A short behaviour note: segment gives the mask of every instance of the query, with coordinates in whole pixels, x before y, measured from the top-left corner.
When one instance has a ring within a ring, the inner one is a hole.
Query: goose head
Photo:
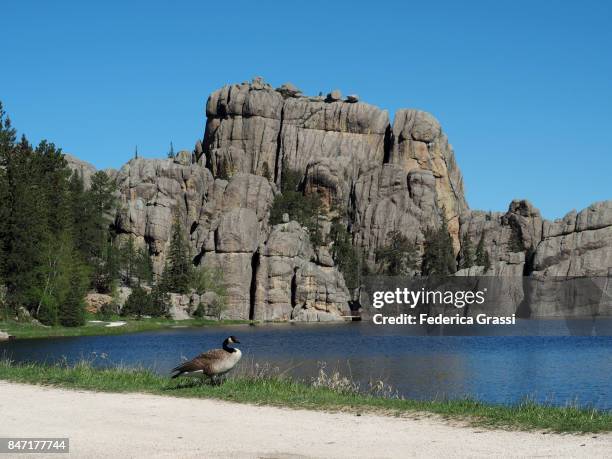
[[[227,338],[223,341],[223,349],[229,352],[233,352],[234,348],[229,347],[230,344],[239,344],[240,342],[236,337],[232,335]]]

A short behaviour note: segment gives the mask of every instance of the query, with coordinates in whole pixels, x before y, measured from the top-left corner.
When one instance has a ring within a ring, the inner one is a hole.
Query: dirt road
[[[86,458],[109,457],[164,457],[183,458],[200,457],[246,458],[361,457],[367,458],[398,457],[521,457],[527,456],[550,457],[612,457],[612,434],[584,436],[498,431],[452,426],[441,420],[425,417],[418,419],[401,419],[383,416],[320,412],[262,407],[199,399],[185,399],[138,394],[112,394],[65,390],[9,383],[0,381],[0,437],[70,437],[71,457]],[[49,457],[59,459],[64,455],[54,454]]]

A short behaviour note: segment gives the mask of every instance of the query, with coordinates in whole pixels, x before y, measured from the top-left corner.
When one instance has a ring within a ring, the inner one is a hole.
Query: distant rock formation
[[[470,210],[465,199],[462,176],[447,138],[436,119],[424,111],[399,109],[391,126],[388,112],[360,101],[355,94],[344,99],[337,89],[324,96],[308,97],[289,82],[275,89],[258,77],[251,82],[226,86],[212,93],[206,104],[207,121],[203,140],[197,142],[194,152],[180,152],[175,158],[162,160],[134,159],[114,173],[121,195],[115,226],[120,238],[132,238],[150,251],[157,274],[162,271],[174,218],[180,218],[191,245],[195,264],[222,269],[228,292],[227,317],[245,319],[322,321],[337,320],[350,313],[348,305],[353,296],[329,254],[329,243],[314,248],[306,230],[288,216],[281,224],[271,225],[268,218],[285,170],[299,172],[305,194],[318,193],[327,211],[320,221],[324,237],[329,231],[331,215],[343,218],[355,245],[363,250],[368,264],[375,264],[375,250],[389,243],[390,234],[397,230],[416,243],[422,255],[425,230],[438,228],[445,216],[459,266],[462,262],[461,243],[467,238],[475,248],[482,237],[490,258],[490,267],[475,266],[459,271],[458,275],[486,275],[509,279],[501,288],[509,301],[504,310],[516,312],[527,295],[540,295],[542,308],[528,311],[531,316],[557,314],[553,301],[546,300],[547,293],[524,285],[523,275],[535,283],[558,276],[611,276],[612,264],[612,201],[597,203],[578,213],[572,211],[560,221],[545,221],[534,206],[525,200],[514,200],[506,213]],[[71,167],[90,175],[90,170],[75,159],[70,159]],[[193,308],[189,299],[175,300],[175,307]]]

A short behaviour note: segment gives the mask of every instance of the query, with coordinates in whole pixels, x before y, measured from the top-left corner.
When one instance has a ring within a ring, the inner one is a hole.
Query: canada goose
[[[236,344],[241,342],[234,336],[230,336],[223,341],[222,349],[214,349],[206,352],[172,369],[171,373],[175,373],[171,378],[176,378],[180,376],[185,376],[189,377],[200,376],[203,380],[205,376],[209,376],[214,384],[216,381],[216,377],[224,374],[231,370],[238,362],[242,357],[241,351],[237,348],[228,347],[231,344]]]

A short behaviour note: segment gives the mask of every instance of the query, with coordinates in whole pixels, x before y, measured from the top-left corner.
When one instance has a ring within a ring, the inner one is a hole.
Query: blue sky
[[[191,149],[205,128],[204,104],[209,93],[227,83],[240,82],[260,75],[275,86],[290,80],[306,93],[316,94],[338,88],[394,112],[403,107],[427,110],[439,119],[453,146],[463,174],[470,207],[487,210],[505,210],[512,198],[528,198],[549,218],[560,217],[573,208],[580,209],[596,200],[612,199],[612,1],[391,2],[255,2],[251,1],[215,2],[192,1],[170,2],[52,2],[28,0],[3,4],[0,17],[4,54],[0,77],[0,96],[15,125],[34,142],[45,138],[101,168],[120,166],[132,156],[136,143],[142,156],[165,156],[171,140],[176,149]]]

